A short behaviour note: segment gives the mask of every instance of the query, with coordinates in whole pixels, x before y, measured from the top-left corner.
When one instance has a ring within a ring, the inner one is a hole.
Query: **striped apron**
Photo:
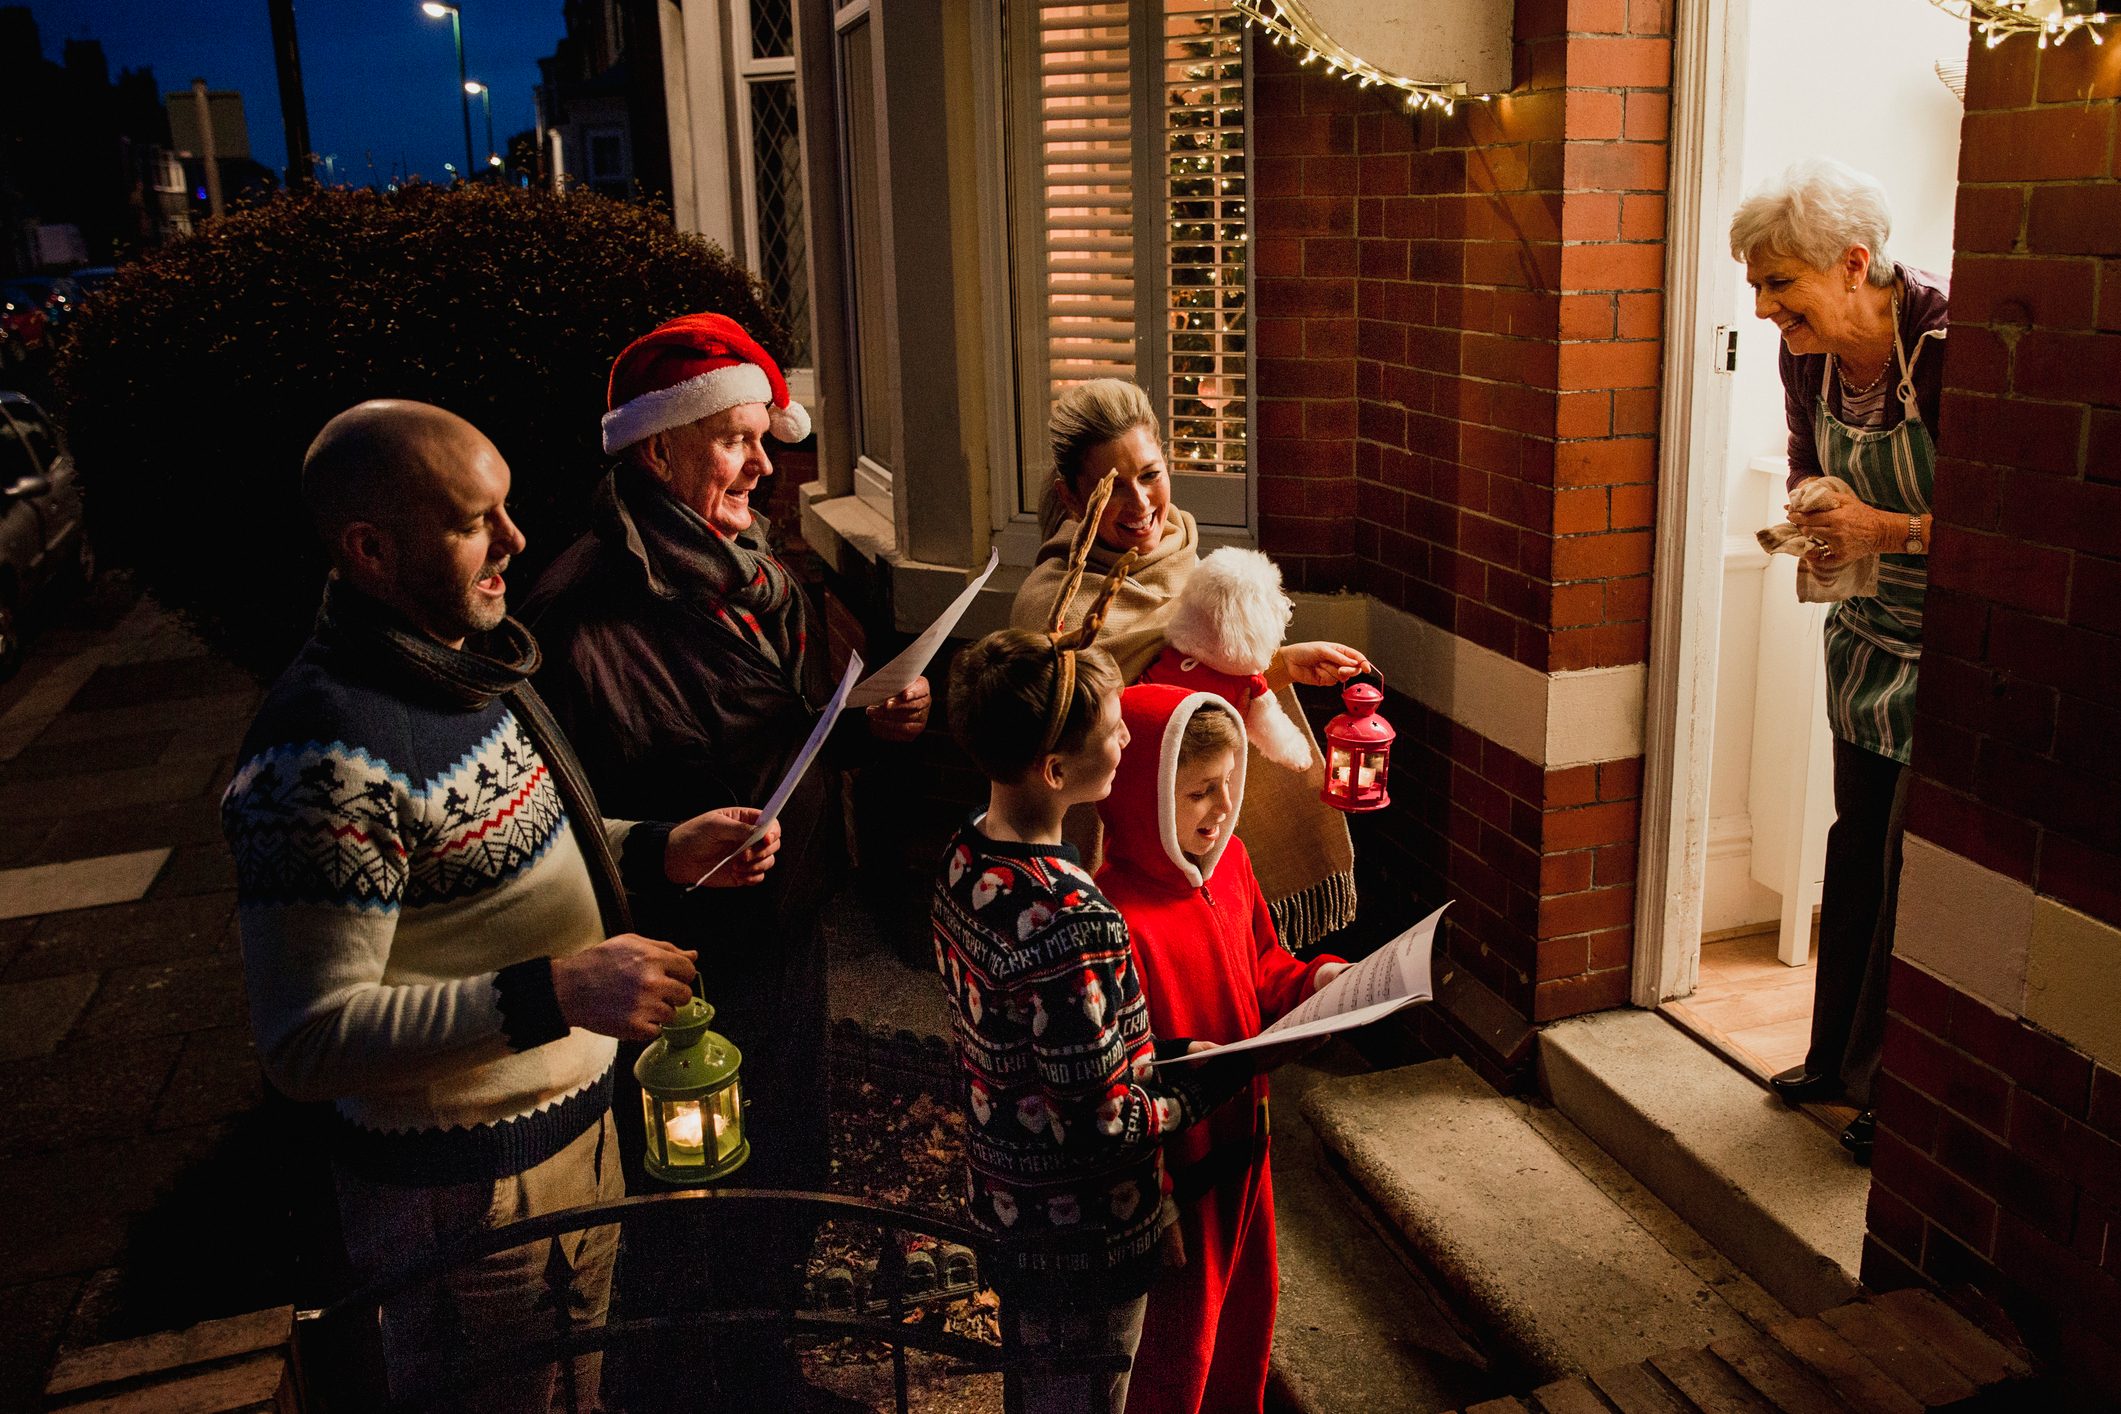
[[[1878,593],[1836,602],[1827,617],[1824,635],[1829,726],[1836,738],[1906,765],[1910,758],[1914,702],[1927,578],[1926,557],[1887,553],[1880,556]],[[1901,372],[1897,390],[1905,416],[1891,429],[1854,428],[1842,422],[1828,410],[1835,360],[1829,356],[1814,410],[1814,437],[1821,470],[1845,480],[1861,500],[1878,509],[1909,515],[1929,514],[1936,453],[1934,440],[1921,419],[1909,360],[1896,327],[1894,354]]]

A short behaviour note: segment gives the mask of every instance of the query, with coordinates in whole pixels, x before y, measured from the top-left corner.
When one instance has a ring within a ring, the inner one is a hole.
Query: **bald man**
[[[315,635],[261,704],[223,804],[224,830],[237,863],[240,931],[254,1031],[265,1072],[289,1096],[333,1105],[332,1163],[349,1258],[363,1278],[383,1274],[471,1231],[624,1193],[609,1103],[616,1038],[649,1039],[692,994],[695,954],[627,930],[629,892],[697,878],[739,846],[758,819],[754,810],[719,809],[676,825],[604,820],[527,679],[540,661],[535,640],[507,614],[505,571],[526,542],[506,510],[511,473],[493,444],[462,418],[421,402],[361,403],[327,423],[306,456],[302,487],[334,568]],[[553,1329],[553,1302],[591,1326],[606,1316],[617,1229],[605,1226],[497,1254],[386,1303],[381,1324],[390,1395],[409,1395]],[[508,1411],[598,1407],[599,1360],[478,1379],[465,1407]],[[772,865],[779,835],[772,831],[715,875],[738,888],[758,882]]]

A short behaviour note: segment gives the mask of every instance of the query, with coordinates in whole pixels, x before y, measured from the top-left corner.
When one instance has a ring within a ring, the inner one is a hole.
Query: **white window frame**
[[[986,328],[990,347],[997,352],[988,369],[991,523],[1006,564],[1030,564],[1039,543],[1036,508],[1043,487],[1027,484],[1044,459],[1032,443],[1034,429],[1045,426],[1045,409],[1028,405],[1034,395],[1023,386],[1022,323],[1014,318],[1021,278],[1039,278],[1039,272],[1021,270],[1020,253],[1032,247],[1025,226],[1043,215],[1014,199],[1019,175],[1009,164],[1022,124],[1039,110],[1036,93],[1008,69],[1008,18],[980,5],[974,34],[986,62],[975,66],[975,103],[986,120],[978,125],[978,159],[995,190],[1011,193],[1010,203],[983,203],[980,215],[983,266],[987,273]],[[1136,124],[1135,234],[1138,275],[1136,279],[1136,381],[1150,393],[1162,419],[1169,419],[1169,354],[1162,333],[1165,316],[1167,167],[1161,124]],[[1174,472],[1175,500],[1199,518],[1204,539],[1214,544],[1254,544],[1258,525],[1256,269],[1249,257],[1245,264],[1246,335],[1245,378],[1246,471],[1241,491],[1222,476]],[[1163,9],[1159,0],[1134,0],[1131,23],[1136,114],[1159,112],[1165,95]],[[1243,30],[1244,112],[1252,114],[1255,47],[1250,29]],[[1248,244],[1256,208],[1248,179],[1245,208]]]
[[[847,0],[834,6],[832,67],[835,99],[833,121],[840,125],[840,170],[835,185],[849,247],[841,256],[842,277],[846,283],[847,350],[856,370],[848,388],[855,407],[849,424],[857,439],[852,460],[853,490],[859,500],[893,525],[898,519],[893,498],[894,467],[882,464],[867,453],[875,439],[896,445],[899,430],[895,424],[879,440],[876,429],[866,427],[862,384],[864,351],[855,283],[860,277],[854,242],[863,238],[853,218],[852,145],[846,141],[845,87],[842,81],[845,36],[857,23],[868,22],[875,112],[867,115],[876,144],[878,197],[883,230],[866,233],[869,239],[881,238],[891,227],[891,190],[883,175],[888,169],[888,97],[883,74],[883,34],[880,14],[872,12],[872,0]],[[885,401],[895,404],[897,380],[896,296],[887,255],[881,265],[886,277],[877,293],[883,328],[870,331],[872,347],[878,349],[894,394]]]
[[[757,165],[753,126],[752,87],[761,82],[786,82],[799,91],[800,81],[794,52],[795,14],[791,3],[790,52],[784,56],[762,59],[755,57],[752,30],[752,0],[730,0],[732,37],[731,102],[736,114],[734,146],[740,186],[741,238],[754,273],[763,273],[765,244],[759,222]],[[783,370],[793,398],[808,403],[817,396],[814,366],[817,355],[817,331],[814,313],[806,308],[805,342],[809,351],[809,362]],[[804,280],[807,284],[810,255],[806,244]]]

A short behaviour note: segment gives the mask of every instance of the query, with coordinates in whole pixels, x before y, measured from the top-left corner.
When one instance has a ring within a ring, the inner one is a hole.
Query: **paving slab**
[[[7,964],[7,981],[76,972],[100,972],[115,968],[225,952],[229,927],[236,909],[232,892],[150,900],[58,914],[40,920]]]
[[[218,841],[178,846],[173,850],[168,864],[156,878],[150,895],[157,900],[207,894],[232,894],[237,885],[234,862],[224,842]]]
[[[97,773],[14,782],[0,782],[0,818],[36,821],[61,819],[85,811],[108,811],[198,798],[206,793],[221,770],[220,760],[195,758],[185,761]]]
[[[12,1062],[0,1074],[0,1157],[11,1158],[77,1146],[94,1139],[122,1140],[145,1131],[181,1048],[167,1039],[124,1037],[106,1043],[65,1045],[50,1055]]]
[[[229,662],[196,650],[194,655],[99,666],[67,704],[72,711],[89,712],[119,708],[137,709],[164,703],[230,695],[255,689],[255,679]]]
[[[235,958],[214,954],[109,970],[91,1006],[73,1027],[68,1043],[76,1045],[123,1038],[169,1036],[215,1027],[246,1025],[248,1019],[241,965]]]
[[[1750,1333],[1753,1328],[1721,1295],[1676,1258],[1522,1120],[1507,1101],[1455,1058],[1322,1084],[1303,1106],[1322,1140],[1458,1305],[1535,1371],[1556,1376],[1639,1361],[1660,1351]]]
[[[75,743],[38,741],[21,751],[0,770],[0,780],[14,782],[152,765],[162,762],[176,734],[168,730],[150,730],[136,734]]]
[[[0,870],[0,919],[24,918],[133,901],[142,898],[172,854],[168,847],[49,864]]]
[[[1852,1164],[1832,1136],[1653,1011],[1625,1009],[1553,1024],[1540,1033],[1540,1074],[1557,1108],[1794,1313],[1807,1316],[1851,1300],[1856,1294],[1869,1188],[1869,1171]]]
[[[195,1127],[163,1134],[137,1134],[0,1161],[0,1251],[8,1252],[10,1274],[24,1280],[87,1272],[116,1263],[124,1246],[129,1226],[137,1216],[153,1207],[161,1191],[211,1150],[219,1135],[214,1127]],[[224,1243],[238,1241],[237,1231],[220,1234]]]
[[[90,810],[48,822],[40,847],[21,862],[55,862],[87,855],[142,848],[214,842],[222,839],[219,799],[202,793],[193,798],[161,804],[114,809]]]
[[[94,973],[77,972],[0,984],[0,1062],[14,1061],[53,1053],[91,1001],[100,983]]]
[[[158,1130],[228,1120],[256,1108],[263,1100],[263,1085],[254,1042],[247,1025],[195,1031],[183,1038],[182,1050],[153,1110],[152,1127]]]
[[[195,729],[232,732],[228,743],[233,746],[252,717],[262,693],[254,686],[241,690],[225,690],[210,696],[141,705],[127,705],[91,710],[68,710],[52,719],[36,739],[37,744],[90,742],[108,737],[136,735],[149,727],[177,732]]]

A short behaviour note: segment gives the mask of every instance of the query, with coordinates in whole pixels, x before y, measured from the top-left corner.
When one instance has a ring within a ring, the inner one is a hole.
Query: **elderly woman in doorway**
[[[1090,494],[1106,473],[1117,471],[1114,489],[1099,519],[1089,570],[1067,616],[1072,623],[1085,611],[1103,576],[1130,550],[1138,559],[1111,605],[1098,645],[1113,655],[1126,682],[1140,678],[1164,646],[1164,627],[1174,600],[1199,561],[1199,531],[1191,515],[1174,504],[1157,415],[1145,391],[1126,379],[1099,379],[1072,386],[1053,406],[1050,432],[1056,473],[1040,513],[1046,540],[1012,607],[1012,624],[1040,630],[1065,577],[1070,543]],[[1301,773],[1262,760],[1255,747],[1248,772],[1246,808],[1237,827],[1249,850],[1281,942],[1295,951],[1354,920],[1355,902],[1352,841],[1344,817],[1319,799],[1323,769],[1314,747],[1312,768]],[[1288,684],[1335,685],[1370,666],[1359,650],[1327,641],[1283,645],[1264,674],[1293,722],[1305,720]],[[1070,839],[1095,844],[1097,824],[1094,814],[1069,819]]]
[[[1828,613],[1824,636],[1836,814],[1828,839],[1809,1050],[1803,1064],[1773,1076],[1770,1083],[1789,1104],[1844,1098],[1860,1111],[1841,1139],[1859,1162],[1868,1162],[1872,1139],[1872,1088],[1880,1057],[1900,860],[1901,825],[1919,656],[1949,289],[1947,280],[1887,258],[1890,210],[1879,182],[1832,159],[1802,161],[1738,208],[1729,231],[1733,255],[1744,262],[1758,317],[1774,322],[1782,337],[1779,365],[1786,403],[1791,490],[1809,477],[1836,476],[1855,494],[1789,519],[1824,547],[1813,553],[1823,568],[1868,555],[1879,555],[1876,593],[1837,601]]]

